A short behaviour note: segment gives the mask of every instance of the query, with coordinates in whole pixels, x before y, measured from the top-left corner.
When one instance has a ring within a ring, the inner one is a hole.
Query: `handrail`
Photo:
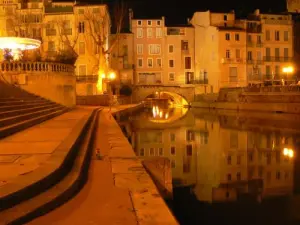
[[[72,65],[64,64],[60,63],[44,62],[1,62],[0,65],[0,71],[5,72],[19,72],[23,71],[42,72],[65,72],[72,73],[75,71],[75,67]]]

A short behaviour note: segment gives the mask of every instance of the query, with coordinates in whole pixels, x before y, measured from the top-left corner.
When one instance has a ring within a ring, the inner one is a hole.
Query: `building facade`
[[[208,80],[209,92],[217,92],[223,87],[241,87],[253,84],[264,84],[279,83],[285,81],[293,82],[293,75],[283,72],[283,68],[293,66],[293,24],[291,15],[284,15],[262,14],[257,9],[253,14],[249,15],[247,19],[241,20],[236,20],[234,12],[227,13],[197,12],[194,15],[191,22],[195,28],[195,42],[197,51],[195,51],[195,73],[202,78]]]
[[[76,69],[77,82],[76,89],[77,95],[90,95],[97,94],[97,85],[98,73],[101,62],[100,58],[104,56],[106,62],[101,65],[103,68],[107,63],[107,57],[100,54],[101,50],[106,51],[109,45],[108,40],[110,33],[110,28],[111,24],[107,6],[102,4],[95,5],[81,4],[74,2],[66,2],[38,1],[25,1],[9,0],[0,2],[1,7],[0,14],[0,32],[1,36],[12,36],[33,38],[42,40],[42,45],[40,49],[27,56],[25,51],[23,60],[37,60],[75,63]]]

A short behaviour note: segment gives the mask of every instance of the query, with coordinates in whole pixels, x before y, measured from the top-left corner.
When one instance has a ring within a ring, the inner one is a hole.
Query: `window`
[[[78,12],[78,14],[84,14],[84,9],[79,9]]]
[[[149,54],[153,55],[157,55],[161,54],[161,45],[157,44],[150,44],[149,47]]]
[[[236,49],[236,58],[239,59],[240,59],[240,49]]]
[[[270,41],[270,30],[266,30],[266,41]]]
[[[278,41],[280,40],[280,32],[279,31],[275,31],[275,40]]]
[[[280,49],[279,48],[275,48],[275,61],[279,61],[280,53]]]
[[[143,67],[143,59],[138,59],[138,67],[141,67],[139,68]]]
[[[231,181],[231,174],[228,174],[227,176],[227,180],[230,181]]]
[[[253,57],[252,59],[252,51],[248,51],[247,54],[247,59],[248,61],[252,61]]]
[[[187,156],[192,156],[192,145],[187,145],[186,148],[186,152]]]
[[[175,155],[176,153],[176,149],[173,145],[171,148],[171,155]]]
[[[229,156],[227,156],[227,164],[230,165],[232,164],[232,158],[229,154]]]
[[[281,175],[280,171],[277,171],[276,174],[276,179],[279,180],[280,180]]]
[[[157,67],[162,67],[162,62],[161,58],[157,58],[156,61]]]
[[[225,38],[228,42],[230,39],[230,34],[228,33],[225,34]]]
[[[86,65],[79,65],[78,72],[80,76],[82,76],[86,75],[86,68],[87,70]]]
[[[275,75],[279,75],[280,73],[280,66],[279,65],[275,65]]]
[[[270,65],[266,65],[266,75],[270,75],[271,73],[271,69]]]
[[[137,44],[137,54],[141,55],[142,53],[143,55],[143,44]]]
[[[241,179],[241,173],[239,171],[237,174],[237,181],[240,181]]]
[[[84,33],[85,31],[85,23],[83,22],[79,22],[79,26],[78,27],[79,33]]]
[[[147,61],[147,66],[150,68],[154,67],[153,66],[153,59],[152,58],[148,58]]]
[[[148,38],[152,38],[152,30],[153,32],[152,28],[147,28],[147,36]]]
[[[224,15],[224,21],[227,21],[227,15]]]
[[[169,61],[169,67],[172,68],[174,67],[174,60],[172,59],[170,60]]]
[[[143,36],[143,29],[141,28],[137,28],[137,38],[142,38]]]
[[[185,57],[185,69],[191,69],[191,57]]]
[[[230,59],[230,50],[226,50],[226,58],[229,59]]]
[[[247,42],[250,42],[251,44],[252,40],[252,36],[251,35],[247,35]]]
[[[79,42],[79,54],[81,55],[85,54],[85,42]]]
[[[98,14],[96,13],[100,13],[100,8],[93,8],[93,13]]]
[[[161,25],[161,21],[159,20],[156,22],[157,26],[160,26]]]
[[[150,20],[148,20],[147,23],[148,26],[151,26],[152,25],[152,21]]]
[[[173,73],[169,73],[169,81],[175,81],[175,73],[171,72]]]
[[[140,154],[138,155],[143,156],[145,155],[144,148],[140,149]]]
[[[187,131],[186,132],[186,140],[189,141],[194,141],[195,139],[195,135],[194,131],[190,130],[189,130]]]
[[[181,43],[181,49],[184,50],[188,50],[188,41],[182,40]]]
[[[161,38],[162,36],[162,29],[160,28],[156,28],[156,36],[157,38]]]
[[[240,38],[239,34],[235,34],[235,40],[238,41],[240,40]]]
[[[175,141],[176,137],[177,136],[173,133],[170,133],[170,141],[173,142]]]
[[[260,44],[262,43],[261,38],[261,36],[259,34],[257,37],[257,43]]]
[[[284,57],[285,61],[287,61],[289,56],[289,50],[288,52],[289,49],[288,48],[284,48]]]
[[[48,44],[48,51],[50,52],[54,52],[55,50],[55,42],[53,41],[49,41]]]
[[[163,148],[159,148],[158,151],[159,149],[159,156],[163,156]]]
[[[149,153],[150,156],[154,156],[155,154],[154,148],[150,148]]]
[[[174,51],[174,46],[173,45],[169,45],[168,51],[170,52],[168,53],[173,53]]]
[[[142,21],[140,20],[137,21],[138,26],[141,26],[142,25]]]
[[[288,39],[288,31],[284,31],[284,41],[288,41],[289,37]]]

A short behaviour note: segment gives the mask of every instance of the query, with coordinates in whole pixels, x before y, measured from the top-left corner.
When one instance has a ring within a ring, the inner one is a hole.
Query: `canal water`
[[[259,113],[255,112],[217,111],[202,109],[165,109],[155,107],[132,112],[125,112],[116,116],[121,127],[139,157],[148,158],[160,156],[169,158],[172,168],[173,190],[173,200],[167,203],[180,224],[189,225],[199,224],[204,225],[216,224],[247,225],[273,225],[300,224],[300,115],[292,114]]]

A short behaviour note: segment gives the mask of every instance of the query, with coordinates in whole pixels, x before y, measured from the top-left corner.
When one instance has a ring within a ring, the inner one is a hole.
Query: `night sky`
[[[210,9],[213,11],[229,11],[234,9],[237,15],[237,16],[242,15],[242,16],[254,11],[257,8],[261,9],[262,12],[281,12],[286,11],[286,0],[225,0],[168,0],[123,0],[127,3],[128,7],[133,8],[135,17],[141,17],[145,18],[150,17],[156,17],[165,16],[167,24],[180,24],[185,23],[187,18],[191,18],[194,12],[199,11]],[[111,4],[117,0],[82,0],[78,2],[110,3]]]

